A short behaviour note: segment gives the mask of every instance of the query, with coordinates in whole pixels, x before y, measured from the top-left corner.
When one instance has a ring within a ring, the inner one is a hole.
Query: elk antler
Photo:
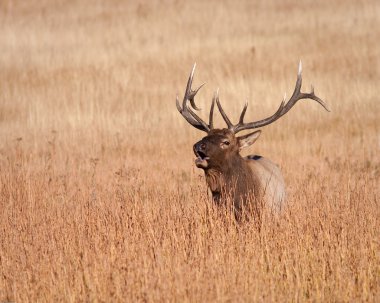
[[[195,104],[194,99],[195,96],[200,89],[205,83],[204,83],[194,90],[191,89],[195,69],[196,67],[196,63],[194,63],[193,67],[188,80],[185,93],[182,104],[182,107],[180,106],[178,94],[177,93],[176,101],[177,109],[186,120],[190,124],[196,128],[206,132],[209,132],[213,127],[213,114],[216,97],[216,93],[213,98],[209,116],[209,124],[203,121],[196,113],[192,111],[190,107],[188,106],[187,101],[190,101],[191,106],[196,110],[199,110]]]
[[[246,103],[241,113],[240,118],[238,124],[233,125],[225,113],[219,101],[218,93],[216,97],[216,102],[220,112],[229,129],[235,133],[235,134],[243,130],[259,128],[272,123],[287,113],[296,103],[298,101],[302,99],[311,99],[319,103],[325,110],[329,111],[327,104],[314,94],[314,89],[312,85],[310,93],[301,93],[302,77],[302,64],[300,60],[298,71],[297,79],[294,91],[289,101],[285,102],[285,95],[277,111],[271,116],[262,120],[257,121],[249,123],[245,123],[243,122],[245,114],[247,109],[248,103]]]

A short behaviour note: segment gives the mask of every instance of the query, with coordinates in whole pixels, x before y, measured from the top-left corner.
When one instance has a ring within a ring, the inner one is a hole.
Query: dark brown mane
[[[225,163],[221,170],[211,168],[205,170],[206,181],[212,193],[213,197],[215,203],[220,204],[227,200],[229,198],[231,198],[236,211],[240,212],[243,207],[248,207],[250,198],[257,196],[259,193],[260,188],[255,188],[254,184],[258,184],[252,171],[246,161],[238,154],[233,157],[231,157],[229,161]]]

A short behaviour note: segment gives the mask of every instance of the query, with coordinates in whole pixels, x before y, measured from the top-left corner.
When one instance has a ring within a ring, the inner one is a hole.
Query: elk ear
[[[238,137],[239,148],[242,149],[247,147],[251,145],[257,140],[261,133],[261,130],[259,130],[254,132],[253,132],[243,136]]]

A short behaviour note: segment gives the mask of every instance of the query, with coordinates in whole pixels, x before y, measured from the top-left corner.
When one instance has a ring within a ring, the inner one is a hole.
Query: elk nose
[[[204,151],[206,147],[206,144],[202,142],[199,142],[194,145],[194,150],[197,151]]]

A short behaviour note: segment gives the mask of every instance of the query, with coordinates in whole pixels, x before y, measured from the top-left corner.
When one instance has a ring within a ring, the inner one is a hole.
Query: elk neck
[[[213,194],[220,194],[225,186],[229,187],[229,188],[237,186],[240,190],[243,188],[247,189],[252,182],[252,173],[248,165],[244,159],[239,155],[241,154],[237,154],[231,157],[226,161],[216,167],[212,167],[205,170],[206,181],[209,187]]]

